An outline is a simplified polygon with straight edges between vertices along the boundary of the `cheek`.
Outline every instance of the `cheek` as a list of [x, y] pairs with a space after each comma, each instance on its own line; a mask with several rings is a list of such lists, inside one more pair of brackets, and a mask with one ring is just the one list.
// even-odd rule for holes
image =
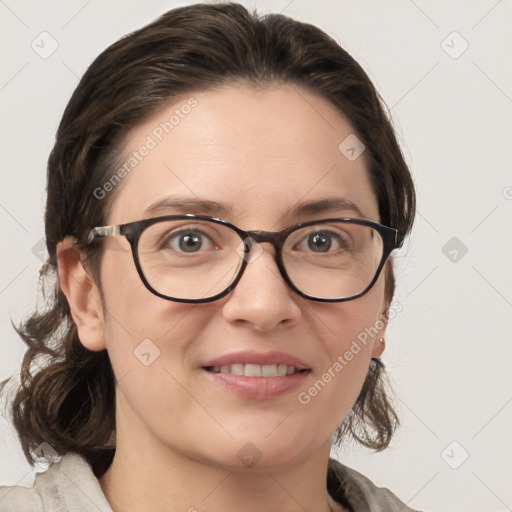
[[165, 363], [165, 367], [176, 361], [183, 361], [185, 348], [188, 340], [197, 338], [202, 322], [198, 320], [194, 305], [168, 301], [157, 296], [150, 292], [141, 281], [131, 257], [131, 253], [125, 252], [117, 257], [106, 258], [102, 267], [102, 286], [105, 305], [105, 336], [108, 353], [117, 379], [130, 372], [135, 375], [142, 371], [141, 379], [148, 379], [148, 372], [144, 373], [145, 369]]
[[379, 331], [383, 324], [381, 318], [383, 304], [384, 280], [379, 280], [371, 291], [359, 299], [345, 303], [315, 306], [312, 317], [316, 318], [316, 327], [327, 355], [323, 366], [299, 398], [299, 402], [317, 409], [331, 407], [338, 422], [346, 415], [355, 402], [365, 380], [371, 360], [373, 344], [378, 343]]
[[117, 293], [106, 288], [105, 301], [108, 310], [105, 332], [107, 349], [117, 383], [117, 403], [119, 414], [136, 430], [141, 429], [150, 431], [159, 438], [166, 439], [176, 428], [176, 411], [199, 424], [208, 419], [197, 406], [189, 391], [193, 386], [191, 375], [191, 355], [205, 323], [206, 308], [201, 311], [193, 305], [167, 301], [154, 295], [127, 274], [125, 280], [116, 287]]
[[[335, 356], [350, 350], [355, 354], [371, 352], [373, 343], [379, 341], [377, 332], [385, 328], [385, 324], [382, 320], [385, 305], [384, 294], [385, 281], [382, 275], [371, 290], [360, 298], [343, 303], [315, 306], [314, 316], [318, 319], [317, 326], [321, 328], [324, 335], [324, 344], [331, 355]], [[348, 358], [352, 357], [347, 354]]]

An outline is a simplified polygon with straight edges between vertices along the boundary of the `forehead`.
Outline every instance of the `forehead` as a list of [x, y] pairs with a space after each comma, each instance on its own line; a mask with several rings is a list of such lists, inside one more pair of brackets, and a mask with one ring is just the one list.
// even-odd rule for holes
[[[358, 158], [348, 158], [344, 148], [355, 136], [353, 127], [329, 101], [298, 86], [282, 85], [262, 89], [228, 86], [215, 90], [194, 93], [170, 104], [132, 131], [125, 144], [121, 162], [126, 172], [116, 191], [108, 223], [123, 223], [156, 215], [149, 208], [167, 197], [216, 202], [224, 207], [222, 216], [244, 228], [264, 229], [281, 221], [287, 226], [291, 220], [286, 217], [297, 210], [297, 205], [327, 198], [340, 198], [357, 206], [362, 214], [356, 215], [347, 211], [347, 216], [359, 216], [378, 221], [377, 201], [370, 184], [364, 153]], [[189, 202], [179, 213], [201, 213]]]

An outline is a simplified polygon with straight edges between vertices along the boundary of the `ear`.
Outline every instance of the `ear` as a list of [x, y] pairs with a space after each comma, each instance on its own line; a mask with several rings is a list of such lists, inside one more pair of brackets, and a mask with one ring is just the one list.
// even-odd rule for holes
[[58, 277], [60, 286], [69, 304], [72, 317], [77, 327], [78, 335], [81, 342], [86, 348], [92, 351], [99, 351], [106, 348], [104, 336], [104, 320], [102, 299], [98, 288], [84, 266], [83, 261], [83, 255], [76, 249], [74, 238], [68, 237], [57, 244]]
[[374, 339], [372, 351], [372, 358], [376, 358], [381, 356], [384, 351], [385, 347], [385, 336], [386, 330], [388, 323], [390, 303], [386, 299], [384, 302], [383, 308], [375, 325], [378, 326], [378, 332]]

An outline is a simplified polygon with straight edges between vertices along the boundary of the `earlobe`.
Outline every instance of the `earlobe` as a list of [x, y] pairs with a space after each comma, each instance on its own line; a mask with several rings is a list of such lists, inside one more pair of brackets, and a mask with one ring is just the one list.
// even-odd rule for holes
[[104, 336], [104, 320], [102, 300], [97, 286], [84, 266], [81, 253], [75, 248], [75, 239], [68, 237], [57, 244], [58, 277], [60, 286], [67, 299], [71, 312], [72, 317], [76, 325], [79, 338], [84, 347], [92, 351], [99, 351], [106, 348]]
[[379, 336], [374, 342], [374, 343], [372, 351], [372, 358], [377, 358], [381, 356], [384, 351], [385, 347], [385, 339], [383, 336]]
[[375, 324], [379, 326], [378, 330], [379, 330], [378, 334], [374, 337], [374, 341], [372, 351], [372, 358], [377, 358], [381, 356], [384, 351], [385, 347], [385, 335], [388, 322], [388, 315], [390, 304], [386, 301], [379, 317], [379, 318]]

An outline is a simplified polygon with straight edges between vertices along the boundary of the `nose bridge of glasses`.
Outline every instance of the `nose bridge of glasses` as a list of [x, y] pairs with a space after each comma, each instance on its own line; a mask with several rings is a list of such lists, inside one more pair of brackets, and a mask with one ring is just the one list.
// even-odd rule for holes
[[250, 250], [254, 244], [270, 243], [274, 247], [277, 253], [279, 249], [279, 246], [281, 238], [281, 232], [271, 232], [258, 230], [256, 231], [249, 231], [245, 233], [249, 239], [248, 243], [251, 244], [249, 248]]
[[[257, 248], [256, 246], [267, 243], [271, 245], [273, 252], [271, 249], [271, 257], [276, 265], [278, 273], [286, 280], [286, 276], [282, 273], [285, 272], [281, 259], [280, 246], [282, 242], [282, 232], [273, 232], [257, 230], [255, 231], [248, 231], [244, 232], [245, 236], [244, 240], [245, 252], [251, 255], [245, 260], [250, 263], [259, 258], [263, 252], [263, 247]], [[266, 259], [266, 263], [263, 263], [264, 267], [258, 267], [258, 271], [265, 267], [268, 267], [270, 261]], [[244, 265], [241, 270], [242, 273], [248, 268]], [[271, 270], [274, 275], [276, 273], [272, 270]]]

